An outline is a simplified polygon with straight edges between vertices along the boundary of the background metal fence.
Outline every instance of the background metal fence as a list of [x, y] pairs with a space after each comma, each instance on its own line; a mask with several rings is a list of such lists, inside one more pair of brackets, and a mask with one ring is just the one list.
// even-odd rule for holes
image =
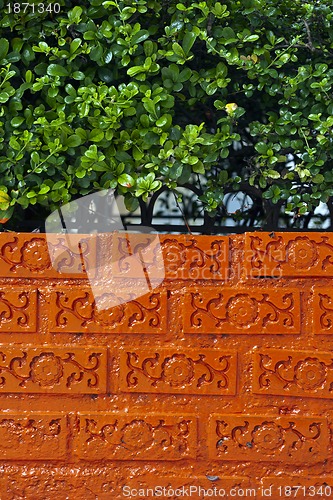
[[[117, 201], [122, 221], [125, 227], [129, 229], [135, 225], [149, 226], [162, 233], [181, 233], [218, 234], [241, 233], [248, 231], [262, 230], [269, 231], [297, 231], [301, 230], [312, 231], [333, 231], [333, 203], [331, 199], [327, 204], [322, 203], [314, 210], [304, 215], [290, 214], [285, 212], [286, 201], [282, 200], [275, 204], [262, 198], [260, 190], [243, 182], [238, 191], [225, 192], [223, 203], [219, 208], [216, 215], [212, 216], [205, 211], [201, 200], [202, 190], [196, 186], [188, 184], [182, 188], [178, 188], [176, 193], [163, 186], [160, 191], [153, 194], [147, 202], [139, 199], [139, 209], [132, 213], [128, 212], [124, 205], [122, 197], [118, 196]], [[17, 220], [14, 219], [4, 226], [2, 230], [12, 230], [24, 232], [36, 231], [45, 232], [45, 219], [47, 215], [39, 213], [38, 209], [25, 211]], [[109, 207], [101, 205], [98, 209], [86, 206], [88, 220], [82, 228], [78, 222], [75, 231], [79, 233], [95, 226], [97, 231], [101, 232], [101, 218], [108, 216]], [[106, 225], [105, 232], [109, 231]], [[178, 199], [181, 193], [182, 199]]]

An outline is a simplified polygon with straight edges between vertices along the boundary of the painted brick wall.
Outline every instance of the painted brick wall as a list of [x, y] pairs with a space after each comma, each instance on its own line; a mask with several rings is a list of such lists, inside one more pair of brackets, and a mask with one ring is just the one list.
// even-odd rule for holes
[[[270, 498], [287, 498], [286, 485], [315, 486], [333, 486], [331, 430], [333, 426], [333, 358], [332, 353], [333, 313], [333, 235], [328, 233], [257, 233], [227, 237], [161, 235], [167, 277], [161, 286], [145, 296], [103, 312], [96, 309], [86, 275], [77, 272], [77, 255], [67, 252], [59, 263], [61, 274], [52, 268], [44, 235], [0, 233], [0, 500], [126, 499], [123, 488], [199, 486], [206, 489], [256, 488], [256, 498], [264, 497], [262, 488], [270, 488]], [[87, 238], [82, 244], [84, 259], [101, 259], [100, 251], [116, 246], [119, 251], [119, 272], [121, 265], [122, 235], [100, 235], [94, 240]], [[124, 280], [116, 274], [109, 283], [115, 295], [124, 284]], [[136, 283], [135, 274], [128, 273], [125, 284], [129, 288]], [[65, 249], [65, 243], [60, 237], [57, 246]], [[193, 494], [191, 498], [203, 498], [203, 494]]]

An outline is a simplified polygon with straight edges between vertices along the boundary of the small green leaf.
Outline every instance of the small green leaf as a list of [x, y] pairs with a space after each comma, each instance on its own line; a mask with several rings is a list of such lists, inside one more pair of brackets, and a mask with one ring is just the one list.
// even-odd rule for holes
[[259, 39], [259, 36], [257, 35], [248, 35], [243, 38], [243, 42], [251, 42], [255, 41]]
[[197, 163], [193, 165], [192, 164], [192, 168], [193, 172], [201, 174], [205, 174], [205, 169], [202, 163], [200, 162]]
[[280, 178], [280, 173], [274, 170], [268, 170], [267, 173], [268, 176], [273, 179], [277, 179]]
[[82, 42], [83, 41], [79, 38], [76, 38], [71, 42], [70, 47], [70, 54], [73, 54], [80, 46]]
[[8, 52], [9, 48], [9, 43], [7, 39], [3, 38], [1, 38], [0, 41], [0, 60], [4, 59]]
[[51, 76], [58, 76], [62, 77], [63, 76], [68, 76], [69, 74], [68, 70], [62, 66], [58, 64], [50, 64], [47, 69], [47, 74]]
[[266, 143], [260, 142], [255, 145], [255, 147], [256, 151], [260, 154], [261, 154], [265, 155], [269, 147]]
[[187, 56], [189, 53], [196, 39], [196, 34], [192, 31], [187, 31], [183, 38], [182, 45], [184, 51]]
[[65, 87], [66, 92], [71, 96], [74, 97], [76, 97], [77, 93], [76, 95], [76, 91], [75, 89], [71, 84], [67, 84]]
[[91, 141], [95, 142], [99, 142], [104, 139], [104, 134], [103, 130], [98, 129], [94, 129], [90, 132], [89, 139]]
[[167, 114], [163, 114], [156, 122], [156, 124], [158, 127], [162, 127], [168, 123], [168, 122], [171, 118], [171, 116]]
[[68, 18], [72, 24], [77, 24], [80, 22], [82, 13], [83, 12], [81, 7], [77, 6], [75, 6], [72, 10], [68, 12]]
[[27, 83], [31, 83], [33, 79], [32, 71], [31, 70], [27, 70], [25, 75], [25, 79]]
[[12, 122], [10, 122], [13, 127], [19, 127], [24, 121], [24, 117], [15, 117], [10, 121]]
[[137, 197], [133, 197], [127, 198], [125, 196], [125, 201], [124, 199], [126, 209], [131, 212], [133, 212], [139, 208], [139, 200]]
[[141, 160], [142, 159], [144, 155], [143, 151], [138, 148], [138, 147], [134, 145], [132, 149], [134, 159], [137, 161]]
[[315, 184], [318, 184], [324, 182], [325, 179], [323, 175], [321, 174], [316, 174], [312, 180]]
[[132, 36], [131, 40], [131, 44], [134, 45], [134, 44], [138, 44], [145, 40], [149, 37], [149, 32], [146, 30], [141, 30], [136, 33], [136, 34]]
[[176, 42], [175, 41], [172, 45], [172, 48], [175, 54], [185, 59], [186, 57], [186, 55], [182, 47]]
[[127, 74], [132, 77], [135, 76], [140, 73], [143, 73], [145, 70], [143, 66], [133, 66], [127, 70]]
[[130, 187], [134, 186], [135, 182], [133, 178], [129, 174], [123, 173], [125, 174], [121, 174], [118, 178], [118, 183], [122, 186], [130, 188]]
[[66, 146], [69, 148], [72, 147], [76, 147], [80, 145], [81, 143], [81, 139], [78, 135], [74, 134], [68, 138], [66, 142]]
[[8, 101], [10, 97], [10, 94], [9, 96], [8, 92], [0, 90], [0, 103], [4, 103]]
[[83, 72], [79, 71], [74, 71], [72, 75], [75, 80], [84, 80], [85, 78], [85, 74]]
[[84, 178], [86, 174], [86, 171], [84, 170], [78, 170], [75, 172], [75, 176], [80, 179]]
[[42, 184], [41, 188], [38, 194], [40, 195], [48, 193], [50, 191], [50, 187], [48, 185]]
[[230, 27], [224, 27], [222, 31], [222, 36], [227, 39], [235, 39], [236, 37], [234, 30]]

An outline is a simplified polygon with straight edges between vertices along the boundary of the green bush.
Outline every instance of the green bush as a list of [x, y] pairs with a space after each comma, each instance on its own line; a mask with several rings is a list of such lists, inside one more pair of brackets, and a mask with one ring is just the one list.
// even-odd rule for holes
[[[203, 206], [212, 216], [222, 211], [224, 194], [247, 186], [271, 206], [285, 200], [286, 211], [300, 215], [329, 200], [333, 193], [332, 151], [333, 102], [332, 98], [333, 70], [331, 64], [333, 53], [332, 2], [328, 0], [305, 2], [301, 0], [228, 0], [223, 3], [212, 1], [122, 0], [59, 1], [53, 4], [9, 3], [1, 0], [0, 47], [0, 218], [22, 213], [32, 207], [41, 216], [76, 197], [104, 188], [114, 188], [122, 195], [129, 210], [137, 209], [139, 196], [145, 200], [164, 185], [176, 192], [179, 186], [190, 184], [200, 187]], [[1, 191], [9, 194], [9, 201]]]

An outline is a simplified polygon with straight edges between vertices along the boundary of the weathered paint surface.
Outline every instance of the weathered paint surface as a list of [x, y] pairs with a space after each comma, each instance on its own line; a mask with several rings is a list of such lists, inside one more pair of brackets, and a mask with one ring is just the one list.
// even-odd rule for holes
[[[0, 233], [0, 500], [26, 499], [39, 500], [141, 498], [133, 493], [160, 486], [170, 493], [167, 498], [182, 498], [170, 489], [197, 487], [197, 494], [192, 491], [191, 498], [204, 498], [203, 490], [238, 488], [254, 498], [288, 498], [333, 498], [332, 430], [333, 426], [333, 235], [329, 233], [257, 233], [225, 237], [162, 235], [161, 239], [166, 271], [164, 283], [146, 295], [103, 311], [97, 309], [87, 276], [81, 269], [95, 260], [97, 279], [107, 250], [115, 247], [117, 258], [113, 262], [106, 293], [123, 296], [137, 285], [137, 269], [126, 265], [123, 235], [100, 235], [93, 238], [81, 236], [83, 256], [67, 249], [65, 240], [61, 236], [55, 244], [55, 251], [63, 250], [58, 270], [52, 268], [44, 235]], [[152, 251], [150, 266], [157, 265]]]

